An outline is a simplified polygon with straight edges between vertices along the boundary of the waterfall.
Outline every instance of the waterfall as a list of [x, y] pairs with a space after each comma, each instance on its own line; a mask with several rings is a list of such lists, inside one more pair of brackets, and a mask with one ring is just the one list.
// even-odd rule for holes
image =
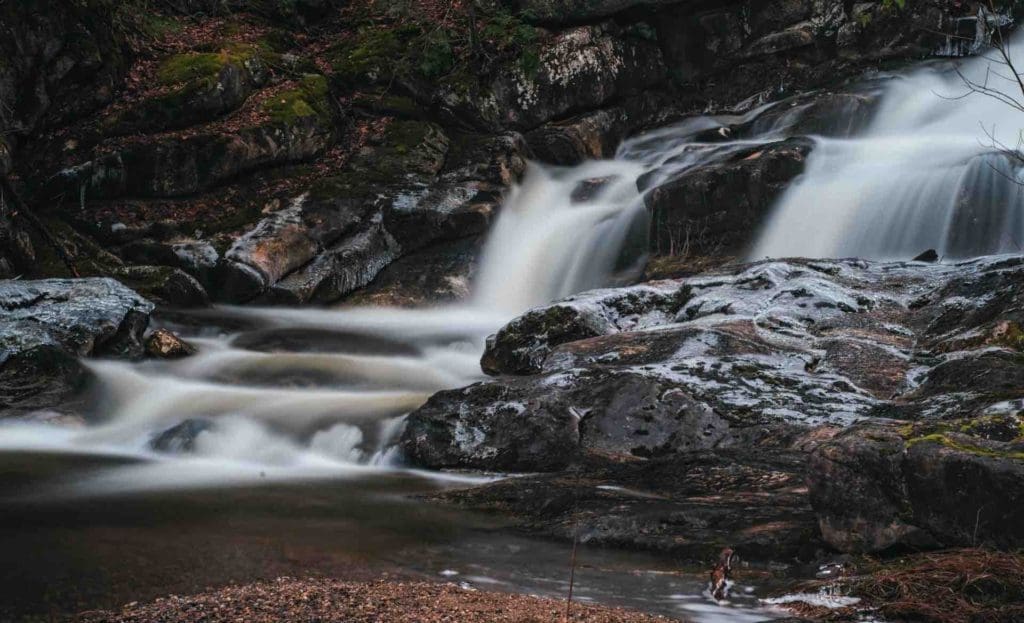
[[[935, 249], [942, 258], [962, 258], [1005, 252], [1019, 252], [1024, 246], [1024, 181], [1019, 160], [998, 146], [1015, 149], [1020, 143], [1024, 112], [992, 97], [969, 92], [960, 74], [946, 65], [929, 67], [890, 80], [872, 122], [863, 134], [850, 139], [817, 138], [803, 176], [784, 193], [750, 253], [751, 258], [796, 256], [819, 257], [861, 257], [875, 259], [909, 259], [927, 249]], [[1010, 70], [994, 61], [996, 51], [961, 64], [962, 76], [1024, 101], [1020, 86], [1006, 72]], [[1010, 45], [1016, 61], [1024, 61], [1016, 51], [1024, 42], [1018, 35]]]
[[94, 381], [85, 414], [88, 425], [76, 430], [37, 423], [1, 423], [0, 451], [68, 452], [117, 458], [116, 466], [71, 476], [56, 489], [62, 495], [114, 494], [128, 491], [278, 482], [282, 480], [349, 477], [395, 469], [395, 442], [405, 415], [426, 401], [433, 392], [467, 385], [483, 377], [479, 364], [486, 337], [526, 309], [585, 289], [634, 280], [646, 261], [647, 214], [636, 182], [646, 166], [622, 159], [590, 162], [572, 169], [531, 165], [522, 182], [510, 190], [484, 248], [471, 300], [461, 305], [419, 309], [362, 308], [308, 309], [225, 307], [190, 313], [191, 323], [200, 322], [201, 332], [187, 326], [178, 328], [200, 351], [184, 360], [140, 362], [86, 361]]

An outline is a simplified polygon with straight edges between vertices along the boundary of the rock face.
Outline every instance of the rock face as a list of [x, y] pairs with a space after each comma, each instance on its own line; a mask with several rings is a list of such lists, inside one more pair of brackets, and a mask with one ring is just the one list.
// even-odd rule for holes
[[55, 280], [37, 281], [0, 281], [0, 341], [2, 357], [0, 364], [0, 412], [9, 415], [21, 411], [55, 405], [74, 391], [86, 375], [77, 360], [78, 356], [137, 357], [143, 353], [142, 337], [153, 305], [113, 279]]
[[823, 538], [837, 549], [855, 552], [875, 552], [893, 548], [919, 548], [931, 545], [960, 546], [989, 545], [1004, 549], [1018, 549], [1024, 541], [1021, 502], [1024, 497], [1024, 431], [1019, 408], [993, 408], [994, 414], [973, 419], [895, 428], [861, 427], [846, 432], [813, 453], [808, 478], [812, 503], [818, 514]]

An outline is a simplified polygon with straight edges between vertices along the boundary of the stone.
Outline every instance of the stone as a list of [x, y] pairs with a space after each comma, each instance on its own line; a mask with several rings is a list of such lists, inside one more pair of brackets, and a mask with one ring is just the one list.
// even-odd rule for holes
[[162, 359], [177, 359], [190, 356], [197, 352], [196, 348], [169, 330], [161, 328], [154, 331], [145, 339], [145, 346], [147, 354], [152, 357]]
[[197, 438], [204, 432], [215, 429], [213, 423], [204, 419], [188, 419], [154, 436], [149, 443], [150, 448], [157, 452], [174, 454], [194, 453]]
[[798, 138], [739, 152], [724, 162], [688, 170], [651, 190], [645, 196], [645, 202], [651, 214], [650, 236], [652, 251], [659, 255], [681, 255], [721, 253], [736, 250], [747, 244], [769, 213], [770, 208], [792, 180], [803, 172], [807, 156], [813, 147], [811, 140]]
[[620, 36], [613, 24], [573, 27], [559, 33], [544, 43], [539, 52], [539, 66], [535, 74], [527, 74], [518, 66], [500, 72], [491, 84], [473, 85], [467, 92], [466, 85], [441, 85], [436, 97], [443, 108], [453, 120], [473, 119], [476, 126], [492, 129], [528, 130], [576, 110], [593, 110], [616, 98], [626, 98], [663, 81], [667, 75], [659, 48], [652, 42], [638, 38]]
[[9, 280], [0, 282], [0, 414], [9, 414], [56, 405], [79, 389], [87, 375], [77, 357], [92, 356], [137, 358], [143, 354], [142, 335], [153, 307], [151, 303], [115, 280], [106, 278], [90, 278], [78, 280], [55, 279], [34, 281]]

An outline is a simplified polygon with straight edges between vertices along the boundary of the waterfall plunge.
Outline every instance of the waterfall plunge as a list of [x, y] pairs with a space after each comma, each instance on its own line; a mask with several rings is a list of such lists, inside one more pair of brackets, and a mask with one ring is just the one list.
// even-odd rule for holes
[[[958, 74], [947, 66], [922, 69], [889, 82], [875, 117], [863, 135], [849, 139], [818, 138], [803, 176], [783, 195], [750, 254], [751, 258], [796, 256], [817, 257], [860, 257], [874, 259], [908, 259], [927, 249], [936, 249], [942, 258], [960, 258], [1021, 250], [1024, 245], [1024, 188], [1019, 163], [993, 147], [993, 140], [1012, 148], [1018, 145], [1024, 112], [978, 93], [961, 98], [968, 90]], [[995, 53], [966, 61], [960, 69], [965, 77], [1024, 99], [1019, 86], [993, 58]], [[1024, 63], [1024, 54], [1016, 53], [1024, 38], [1017, 35], [1010, 46], [1016, 61]]]

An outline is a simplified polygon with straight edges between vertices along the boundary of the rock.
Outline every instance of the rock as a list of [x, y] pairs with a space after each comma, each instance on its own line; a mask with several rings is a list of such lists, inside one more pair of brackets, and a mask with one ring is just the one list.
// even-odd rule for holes
[[820, 521], [823, 538], [835, 548], [849, 552], [877, 552], [895, 547], [964, 546], [987, 544], [1006, 549], [1019, 548], [1024, 539], [1020, 501], [1024, 498], [1024, 439], [1020, 427], [1022, 415], [995, 417], [1004, 423], [1004, 441], [992, 440], [993, 417], [895, 428], [862, 427], [849, 430], [813, 452], [808, 478], [812, 502]]
[[307, 75], [291, 90], [282, 92], [264, 104], [265, 121], [257, 125], [243, 128], [231, 133], [210, 133], [184, 137], [173, 136], [147, 141], [138, 141], [107, 155], [59, 171], [49, 182], [46, 192], [52, 197], [66, 192], [78, 198], [83, 191], [88, 198], [115, 198], [127, 195], [138, 197], [176, 197], [197, 193], [238, 175], [264, 167], [308, 160], [325, 150], [334, 140], [335, 132], [333, 107], [327, 89], [326, 79], [318, 75]]
[[326, 250], [311, 263], [278, 282], [267, 291], [263, 298], [267, 302], [278, 304], [296, 304], [313, 301], [323, 303], [332, 302], [368, 284], [399, 255], [398, 245], [379, 224], [372, 224], [369, 229], [342, 241]]
[[938, 261], [939, 257], [937, 253], [934, 249], [930, 249], [925, 251], [918, 255], [919, 256], [914, 257], [912, 261], [928, 262], [930, 263]]
[[552, 121], [527, 133], [526, 140], [536, 158], [547, 163], [566, 166], [578, 164], [587, 159], [611, 158], [623, 139], [640, 129], [658, 124], [675, 115], [675, 98], [655, 92], [648, 92], [641, 96], [630, 98], [621, 105], [589, 112], [564, 120]]
[[169, 330], [165, 329], [157, 329], [146, 338], [145, 345], [147, 354], [152, 357], [162, 359], [177, 359], [193, 355], [197, 352], [196, 348]]
[[202, 240], [179, 239], [165, 242], [145, 239], [132, 242], [119, 249], [119, 254], [130, 263], [142, 265], [168, 266], [181, 269], [194, 277], [204, 286], [209, 287], [214, 281], [214, 276], [220, 255], [210, 242]]
[[436, 94], [440, 104], [453, 121], [465, 123], [468, 117], [477, 126], [493, 129], [504, 128], [527, 130], [576, 110], [592, 110], [615, 98], [625, 98], [665, 80], [666, 72], [658, 47], [652, 42], [636, 37], [623, 36], [612, 24], [575, 27], [558, 33], [541, 47], [538, 70], [530, 76], [517, 65], [499, 73], [492, 83], [483, 85], [465, 84], [442, 84]]
[[586, 545], [656, 551], [698, 565], [714, 559], [723, 547], [733, 547], [747, 561], [809, 560], [822, 545], [802, 481], [807, 455], [781, 447], [764, 446], [697, 451], [640, 461], [620, 461], [592, 458], [567, 473], [525, 476], [438, 495], [441, 501], [470, 509], [502, 513], [517, 528], [566, 541], [577, 537]]
[[0, 308], [3, 312], [0, 322], [0, 412], [9, 413], [55, 405], [78, 389], [87, 374], [76, 359], [81, 356], [138, 357], [144, 352], [141, 340], [153, 305], [113, 279], [91, 278], [78, 280], [0, 281]]
[[532, 19], [541, 22], [565, 24], [588, 22], [613, 15], [638, 6], [653, 6], [668, 5], [685, 1], [683, 0], [526, 0], [515, 3], [520, 12]]
[[190, 453], [194, 451], [197, 438], [204, 432], [215, 429], [213, 423], [204, 419], [188, 419], [160, 433], [151, 439], [149, 443], [150, 448], [158, 452], [175, 454]]
[[803, 172], [806, 158], [814, 144], [806, 139], [790, 139], [781, 142], [740, 152], [722, 163], [691, 169], [653, 189], [645, 195], [645, 202], [651, 214], [650, 237], [653, 252], [661, 255], [706, 254], [739, 249], [748, 242], [769, 213], [770, 208], [792, 180]]
[[119, 280], [156, 303], [176, 307], [208, 307], [211, 301], [206, 291], [196, 279], [181, 270], [167, 266], [129, 266], [114, 270], [113, 274]]
[[101, 120], [103, 135], [118, 136], [142, 132], [149, 133], [182, 128], [212, 120], [241, 106], [253, 92], [264, 85], [269, 78], [266, 55], [259, 45], [231, 44], [217, 51], [191, 52], [173, 55], [163, 61], [157, 71], [157, 82], [169, 89], [152, 98], [144, 99]]
[[527, 374], [539, 372], [545, 358], [558, 345], [608, 333], [626, 330], [638, 330], [673, 317], [685, 302], [689, 294], [685, 288], [665, 287], [658, 284], [652, 284], [621, 290], [601, 290], [570, 297], [556, 304], [531, 311], [509, 323], [489, 339], [481, 364], [487, 374]]
[[53, 127], [76, 119], [108, 103], [127, 71], [130, 52], [127, 29], [118, 28], [117, 19], [125, 16], [96, 0], [92, 0], [73, 6], [60, 1], [43, 0], [32, 3], [4, 3], [0, 8], [0, 65], [0, 110], [6, 111], [0, 117], [0, 130], [5, 146], [0, 152], [15, 151], [20, 143], [36, 129]]
[[844, 552], [870, 552], [883, 551], [897, 545], [922, 547], [933, 543], [931, 538], [909, 522], [910, 509], [906, 499], [906, 486], [903, 474], [904, 439], [891, 430], [866, 428], [844, 433], [812, 454], [808, 475], [811, 503], [818, 517], [823, 538], [832, 546]]
[[[881, 415], [943, 419], [982, 415], [1024, 401], [1024, 373], [1013, 328], [1020, 313], [1022, 263], [997, 257], [958, 265], [887, 264], [856, 261], [794, 260], [756, 263], [689, 278], [584, 293], [525, 313], [490, 338], [481, 364], [490, 374], [515, 375], [439, 395], [409, 417], [409, 434], [404, 443], [411, 459], [437, 467], [472, 467], [484, 469], [560, 469], [529, 451], [533, 444], [565, 446], [575, 439], [580, 452], [607, 452], [637, 457], [735, 443], [758, 430], [783, 424], [796, 427], [845, 426]], [[945, 312], [915, 303], [922, 293], [967, 292], [1003, 283], [998, 299], [951, 299], [975, 311], [957, 310], [966, 335], [973, 335], [972, 320], [984, 317], [993, 337], [957, 343], [950, 355], [915, 354]], [[530, 436], [522, 438], [505, 428], [519, 426], [534, 421]], [[610, 387], [627, 399], [606, 395]], [[616, 405], [613, 415], [604, 415], [610, 403]], [[656, 424], [640, 423], [646, 413]]]
[[346, 304], [363, 306], [370, 305], [386, 307], [418, 307], [467, 301], [472, 293], [470, 288], [483, 242], [482, 237], [470, 238], [437, 244], [398, 259], [387, 267], [367, 286], [344, 298]]
[[648, 457], [714, 447], [728, 440], [728, 423], [707, 407], [662, 380], [635, 372], [597, 370], [576, 375], [568, 374], [485, 383], [437, 394], [409, 417], [402, 444], [407, 455], [418, 464], [436, 468], [468, 468], [495, 471], [553, 471], [565, 468], [583, 453]]

